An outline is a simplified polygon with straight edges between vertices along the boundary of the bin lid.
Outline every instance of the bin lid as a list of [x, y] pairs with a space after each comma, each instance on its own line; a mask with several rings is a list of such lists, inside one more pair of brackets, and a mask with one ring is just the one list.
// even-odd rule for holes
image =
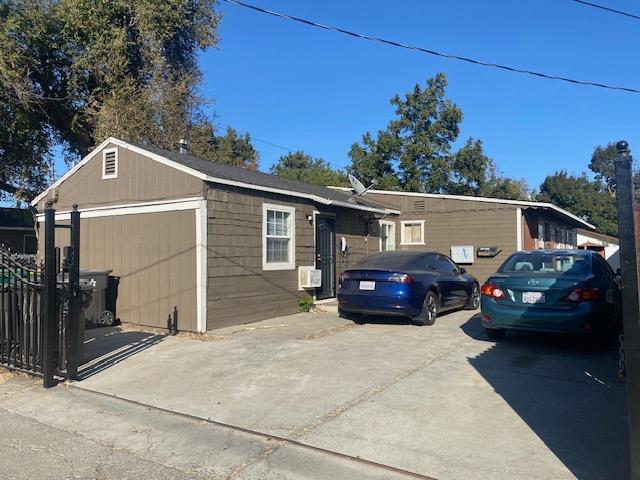
[[82, 276], [103, 275], [108, 275], [114, 270], [110, 269], [94, 269], [90, 270], [80, 270], [80, 275]]

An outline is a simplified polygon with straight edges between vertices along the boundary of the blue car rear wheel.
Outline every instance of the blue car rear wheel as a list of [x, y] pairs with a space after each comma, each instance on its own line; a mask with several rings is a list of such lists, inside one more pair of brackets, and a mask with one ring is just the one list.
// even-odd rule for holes
[[438, 312], [439, 308], [439, 303], [437, 295], [433, 291], [429, 291], [426, 295], [423, 304], [422, 311], [418, 316], [413, 318], [414, 322], [419, 325], [433, 325], [437, 317]]

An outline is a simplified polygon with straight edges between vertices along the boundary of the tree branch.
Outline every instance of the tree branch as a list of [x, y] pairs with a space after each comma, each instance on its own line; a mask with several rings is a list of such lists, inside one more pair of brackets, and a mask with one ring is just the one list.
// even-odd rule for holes
[[0, 191], [3, 191], [13, 195], [17, 195], [21, 200], [29, 202], [34, 198], [35, 198], [36, 194], [32, 191], [20, 188], [5, 182], [0, 182]]

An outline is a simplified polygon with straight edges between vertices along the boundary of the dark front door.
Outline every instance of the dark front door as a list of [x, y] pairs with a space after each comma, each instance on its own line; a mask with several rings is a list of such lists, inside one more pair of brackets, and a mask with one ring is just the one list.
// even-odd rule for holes
[[316, 216], [316, 268], [321, 270], [322, 281], [321, 287], [316, 289], [316, 298], [320, 300], [335, 297], [335, 219], [321, 216]]

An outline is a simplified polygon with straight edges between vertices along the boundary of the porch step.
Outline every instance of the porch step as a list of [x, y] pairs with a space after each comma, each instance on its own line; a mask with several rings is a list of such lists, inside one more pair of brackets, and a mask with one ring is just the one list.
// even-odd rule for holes
[[333, 302], [315, 304], [314, 310], [317, 312], [324, 313], [337, 313], [338, 311], [338, 302], [336, 301], [331, 301]]

